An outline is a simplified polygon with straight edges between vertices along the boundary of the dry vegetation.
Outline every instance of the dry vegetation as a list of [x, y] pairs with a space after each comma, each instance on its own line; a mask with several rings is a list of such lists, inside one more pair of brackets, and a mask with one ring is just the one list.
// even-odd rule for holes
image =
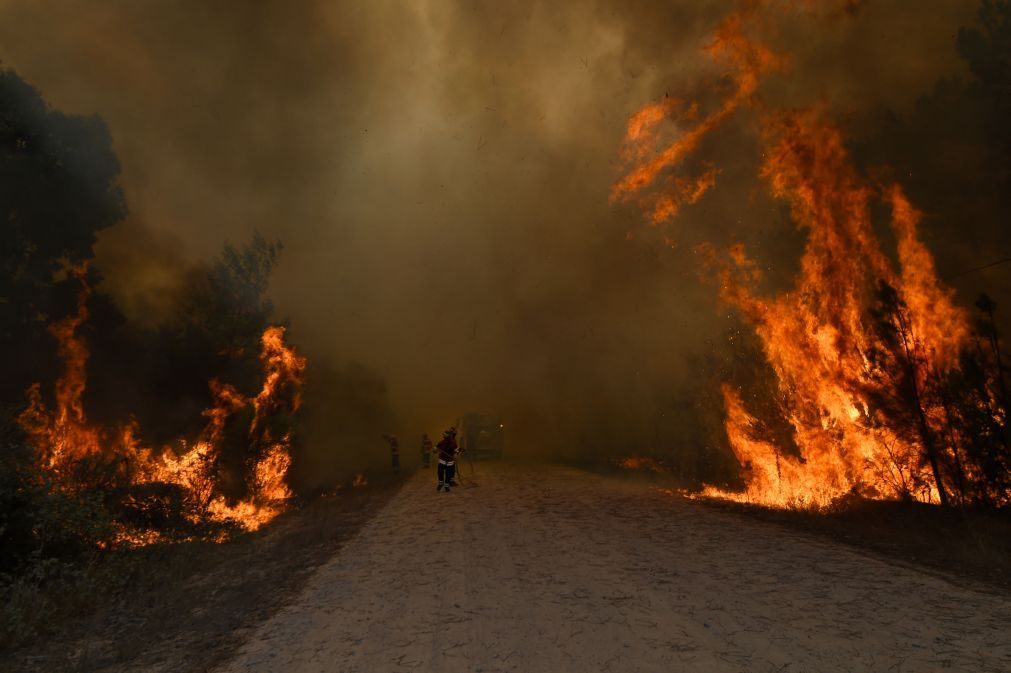
[[[927, 570], [939, 571], [951, 580], [983, 584], [986, 589], [1011, 594], [1011, 510], [998, 510], [949, 508], [912, 501], [888, 501], [867, 499], [851, 495], [839, 499], [823, 509], [769, 507], [726, 499], [693, 496], [697, 501], [714, 508], [778, 524], [828, 538], [884, 556], [893, 561]], [[637, 482], [673, 495], [697, 493], [698, 485], [679, 477], [659, 460], [634, 457], [608, 467], [592, 471]], [[593, 469], [586, 465], [579, 465], [581, 469]]]
[[961, 511], [922, 503], [851, 499], [825, 510], [776, 509], [719, 500], [706, 500], [711, 506], [778, 523], [874, 552], [896, 562], [938, 572], [955, 581], [984, 585], [986, 589], [1011, 594], [1011, 513], [1004, 511]]
[[32, 672], [168, 671], [207, 670], [240, 644], [248, 628], [276, 611], [307, 578], [366, 522], [397, 490], [401, 482], [391, 480], [314, 499], [304, 507], [285, 514], [264, 530], [243, 535], [225, 544], [199, 541], [168, 545], [155, 545], [119, 552], [93, 562], [59, 580], [7, 604], [8, 636], [11, 618], [20, 619], [18, 646], [0, 657], [0, 670]]

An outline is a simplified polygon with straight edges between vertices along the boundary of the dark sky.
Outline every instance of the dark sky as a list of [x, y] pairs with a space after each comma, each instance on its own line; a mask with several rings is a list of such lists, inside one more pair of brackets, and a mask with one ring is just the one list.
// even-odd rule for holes
[[[634, 207], [608, 204], [609, 185], [619, 176], [618, 153], [629, 114], [666, 94], [706, 98], [698, 83], [712, 68], [699, 51], [732, 2], [619, 0], [358, 2], [178, 0], [0, 0], [0, 57], [64, 112], [101, 115], [111, 128], [131, 216], [101, 237], [97, 258], [110, 290], [135, 320], [158, 321], [160, 304], [188, 263], [215, 255], [225, 241], [243, 242], [255, 231], [283, 240], [286, 249], [272, 289], [279, 317], [291, 319], [293, 338], [312, 359], [362, 363], [387, 380], [393, 405], [409, 427], [438, 424], [466, 409], [575, 415], [577, 407], [612, 408], [632, 416], [661, 382], [687, 376], [684, 356], [719, 338], [726, 318], [712, 287], [700, 284], [689, 248], [697, 240], [741, 240], [767, 252], [788, 248], [794, 234], [779, 209], [761, 200], [747, 124], [732, 124], [707, 150], [724, 171], [715, 189], [671, 226], [672, 249], [646, 228]], [[964, 0], [868, 0], [813, 3], [829, 9], [773, 16], [762, 29], [771, 44], [792, 54], [792, 70], [769, 81], [762, 94], [774, 104], [821, 105], [842, 120], [887, 107], [903, 111], [942, 77], [963, 72], [953, 46], [956, 29], [972, 21], [977, 3]]]

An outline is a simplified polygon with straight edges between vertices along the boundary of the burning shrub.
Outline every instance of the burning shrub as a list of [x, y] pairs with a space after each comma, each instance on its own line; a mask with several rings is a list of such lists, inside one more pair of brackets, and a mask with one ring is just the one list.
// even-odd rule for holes
[[306, 364], [284, 341], [284, 327], [268, 327], [260, 337], [260, 359], [264, 380], [258, 395], [247, 397], [231, 386], [211, 380], [214, 403], [204, 414], [208, 422], [194, 443], [181, 443], [181, 453], [165, 447], [160, 451], [140, 445], [137, 424], [131, 421], [113, 432], [90, 424], [83, 407], [88, 350], [77, 330], [87, 317], [89, 289], [83, 269], [78, 273], [82, 289], [76, 313], [52, 327], [67, 369], [56, 384], [56, 404], [52, 410], [43, 402], [38, 384], [29, 388], [29, 406], [17, 417], [29, 444], [35, 451], [32, 466], [61, 494], [108, 493], [107, 503], [115, 504], [119, 539], [141, 544], [153, 539], [148, 532], [181, 518], [197, 527], [209, 522], [228, 523], [254, 530], [277, 514], [290, 493], [284, 483], [293, 433], [290, 418], [301, 405], [301, 386]]

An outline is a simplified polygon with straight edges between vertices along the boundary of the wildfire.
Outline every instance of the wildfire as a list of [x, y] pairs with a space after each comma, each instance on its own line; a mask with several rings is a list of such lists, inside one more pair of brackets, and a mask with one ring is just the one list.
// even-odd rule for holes
[[[772, 195], [789, 203], [794, 223], [808, 235], [798, 275], [791, 290], [770, 298], [754, 292], [762, 272], [739, 245], [722, 255], [706, 244], [699, 249], [718, 280], [721, 299], [737, 309], [754, 327], [777, 382], [779, 410], [793, 432], [796, 448], [777, 446], [756, 431], [760, 424], [749, 412], [736, 387], [723, 385], [728, 440], [744, 470], [746, 489], [740, 494], [709, 488], [707, 494], [777, 506], [822, 506], [849, 492], [880, 498], [914, 497], [928, 501], [941, 499], [937, 438], [943, 405], [923, 393], [930, 380], [953, 368], [970, 335], [966, 312], [954, 304], [953, 293], [938, 280], [932, 256], [916, 234], [920, 216], [897, 184], [877, 190], [853, 168], [840, 131], [811, 111], [779, 111], [754, 100], [762, 75], [785, 65], [787, 60], [745, 36], [743, 15], [735, 15], [722, 23], [708, 54], [736, 86], [716, 110], [699, 118], [698, 105], [671, 101], [646, 107], [629, 121], [624, 157], [634, 165], [614, 186], [611, 199], [637, 200], [654, 225], [676, 214], [681, 204], [692, 203], [716, 183], [714, 167], [698, 178], [669, 175], [659, 193], [643, 193], [665, 173], [673, 174], [704, 137], [740, 107], [755, 109], [764, 148], [760, 176]], [[896, 263], [884, 253], [871, 225], [871, 205], [878, 197], [892, 207], [891, 227], [898, 243]], [[920, 416], [909, 421], [910, 432], [900, 432], [881, 418], [889, 396], [895, 389], [910, 397]], [[658, 150], [652, 149], [665, 119], [677, 127], [677, 140]], [[882, 347], [884, 329], [895, 343], [892, 350]], [[888, 380], [891, 371], [898, 371], [902, 381]], [[957, 459], [957, 445], [944, 448]]]
[[[74, 490], [89, 486], [89, 470], [97, 470], [107, 479], [111, 474], [119, 486], [168, 485], [181, 490], [184, 515], [191, 523], [209, 522], [232, 523], [245, 530], [256, 530], [280, 514], [292, 493], [284, 481], [290, 464], [291, 432], [277, 433], [267, 421], [273, 415], [294, 413], [299, 408], [306, 361], [284, 342], [285, 328], [271, 325], [261, 336], [261, 362], [265, 373], [262, 387], [256, 395], [248, 398], [231, 386], [212, 379], [209, 384], [214, 404], [203, 413], [208, 422], [194, 442], [181, 441], [181, 454], [166, 446], [159, 451], [139, 445], [137, 425], [133, 420], [111, 433], [89, 423], [81, 400], [86, 387], [86, 368], [89, 352], [78, 331], [87, 318], [87, 302], [90, 292], [84, 266], [73, 271], [82, 284], [75, 314], [53, 325], [51, 331], [58, 340], [58, 352], [64, 363], [64, 373], [55, 385], [55, 409], [49, 410], [43, 402], [39, 383], [28, 388], [28, 405], [18, 420], [39, 457], [40, 465], [51, 474], [60, 488]], [[227, 423], [237, 412], [250, 407], [254, 411], [247, 438], [255, 458], [247, 478], [247, 497], [231, 501], [219, 493], [217, 466]], [[121, 528], [116, 541], [139, 545], [161, 539], [158, 531]]]
[[81, 286], [75, 313], [51, 325], [49, 330], [57, 339], [59, 356], [64, 362], [65, 372], [55, 385], [57, 408], [55, 414], [49, 414], [43, 402], [39, 384], [33, 384], [27, 392], [28, 406], [19, 418], [20, 423], [32, 439], [40, 440], [36, 444], [41, 460], [46, 467], [58, 473], [70, 463], [101, 452], [102, 448], [101, 438], [97, 430], [87, 425], [81, 400], [85, 386], [85, 371], [88, 355], [88, 350], [76, 333], [88, 317], [87, 303], [91, 290], [86, 281], [87, 265], [82, 264], [71, 269], [71, 274], [80, 280]]
[[[627, 130], [624, 160], [632, 166], [629, 172], [614, 185], [611, 194], [611, 202], [636, 199], [646, 209], [653, 224], [660, 224], [673, 218], [684, 205], [694, 204], [716, 184], [717, 170], [710, 165], [700, 176], [671, 176], [665, 189], [657, 193], [641, 193], [644, 189], [653, 184], [664, 171], [679, 164], [696, 149], [703, 138], [753, 96], [764, 73], [784, 66], [787, 61], [762, 45], [750, 41], [744, 36], [742, 16], [734, 15], [724, 20], [705, 52], [718, 64], [729, 65], [733, 74], [731, 92], [717, 109], [700, 118], [698, 103], [684, 105], [679, 99], [667, 98], [662, 103], [648, 105], [630, 119]], [[671, 117], [679, 131], [675, 140], [660, 148], [662, 123]]]

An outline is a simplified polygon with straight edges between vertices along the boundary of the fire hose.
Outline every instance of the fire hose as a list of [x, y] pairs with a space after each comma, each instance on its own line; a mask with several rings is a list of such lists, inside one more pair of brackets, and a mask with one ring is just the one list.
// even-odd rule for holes
[[466, 480], [463, 477], [462, 465], [459, 473], [457, 476], [459, 479], [461, 485], [470, 488], [472, 488], [479, 486], [474, 480], [475, 467], [474, 466], [473, 455], [469, 452], [465, 450], [460, 450], [458, 455], [466, 452], [471, 469], [470, 479]]

